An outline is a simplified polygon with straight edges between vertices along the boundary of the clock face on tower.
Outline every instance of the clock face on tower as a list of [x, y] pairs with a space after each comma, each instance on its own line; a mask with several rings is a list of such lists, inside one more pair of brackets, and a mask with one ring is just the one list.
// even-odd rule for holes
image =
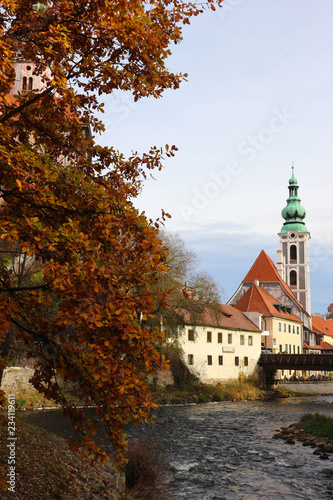
[[296, 237], [295, 233], [291, 233], [290, 236], [291, 238], [295, 238]]

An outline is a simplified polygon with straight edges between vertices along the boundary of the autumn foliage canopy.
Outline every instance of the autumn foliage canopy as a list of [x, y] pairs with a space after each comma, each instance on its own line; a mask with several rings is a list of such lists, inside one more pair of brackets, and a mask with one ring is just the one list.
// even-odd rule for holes
[[[147, 383], [147, 375], [154, 374], [164, 363], [156, 348], [162, 336], [157, 328], [152, 332], [145, 328], [145, 321], [165, 300], [163, 293], [156, 293], [156, 283], [161, 273], [165, 272], [165, 251], [158, 235], [158, 221], [153, 222], [135, 208], [133, 202], [150, 170], [161, 168], [163, 157], [174, 154], [175, 147], [155, 148], [141, 155], [134, 153], [127, 159], [111, 147], [100, 147], [93, 137], [104, 130], [103, 123], [93, 116], [103, 110], [100, 97], [117, 89], [130, 91], [136, 100], [146, 96], [160, 97], [165, 89], [176, 89], [185, 75], [170, 73], [165, 64], [170, 52], [170, 44], [181, 42], [181, 27], [206, 6], [215, 9], [213, 1], [198, 5], [179, 0], [113, 0], [57, 0], [37, 4], [28, 0], [0, 0], [0, 52], [1, 62], [0, 85], [0, 350], [3, 370], [9, 345], [23, 345], [28, 355], [36, 359], [36, 369], [31, 383], [49, 399], [54, 399], [73, 420], [78, 435], [87, 451], [102, 459], [106, 455], [93, 441], [98, 420], [105, 430], [121, 460], [124, 443], [123, 426], [131, 421], [138, 422], [148, 418], [150, 409], [154, 406]], [[13, 94], [15, 72], [13, 62], [18, 60], [33, 61], [35, 75], [40, 76], [43, 87]], [[63, 394], [58, 384], [59, 378], [77, 385], [84, 404], [96, 406], [95, 420], [88, 417]]]

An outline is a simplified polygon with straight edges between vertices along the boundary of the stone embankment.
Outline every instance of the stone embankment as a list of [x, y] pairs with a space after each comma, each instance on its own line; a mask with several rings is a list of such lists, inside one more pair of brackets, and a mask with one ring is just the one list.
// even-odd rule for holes
[[288, 391], [294, 392], [300, 394], [300, 393], [306, 395], [306, 394], [327, 395], [333, 395], [333, 382], [319, 381], [321, 382], [286, 382], [288, 383], [281, 382], [273, 387], [277, 389], [282, 388]]
[[295, 444], [296, 441], [301, 441], [303, 444], [303, 446], [310, 446], [315, 449], [313, 453], [318, 456], [322, 459], [330, 459], [329, 454], [333, 454], [333, 444], [329, 441], [317, 437], [309, 436], [305, 431], [302, 426], [301, 422], [290, 424], [287, 428], [286, 426], [282, 426], [280, 431], [273, 436], [274, 439], [281, 439], [285, 440], [287, 444]]

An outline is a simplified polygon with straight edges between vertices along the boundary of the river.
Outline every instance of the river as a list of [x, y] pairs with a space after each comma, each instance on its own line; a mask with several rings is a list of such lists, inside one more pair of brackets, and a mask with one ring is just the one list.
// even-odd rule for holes
[[[271, 401], [229, 402], [182, 406], [162, 406], [156, 410], [156, 423], [152, 426], [145, 425], [139, 428], [129, 428], [128, 433], [130, 437], [153, 438], [162, 448], [167, 460], [172, 494], [171, 498], [175, 500], [190, 500], [269, 499], [276, 500], [307, 499], [311, 500], [324, 499], [333, 499], [333, 456], [328, 460], [323, 460], [313, 453], [313, 447], [303, 447], [300, 442], [290, 446], [281, 440], [272, 439], [273, 434], [283, 425], [288, 425], [296, 421], [305, 413], [317, 411], [333, 417], [333, 396], [312, 396], [310, 397], [296, 397]], [[70, 431], [59, 425], [59, 413], [54, 410], [39, 412], [24, 412], [22, 419], [56, 431], [61, 434], [69, 435]]]

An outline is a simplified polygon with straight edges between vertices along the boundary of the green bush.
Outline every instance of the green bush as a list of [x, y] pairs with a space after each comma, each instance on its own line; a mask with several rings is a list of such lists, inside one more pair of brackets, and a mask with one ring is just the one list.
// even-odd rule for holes
[[302, 416], [300, 420], [303, 427], [306, 432], [313, 435], [317, 437], [328, 439], [333, 442], [333, 418], [317, 413], [312, 414], [306, 414]]

